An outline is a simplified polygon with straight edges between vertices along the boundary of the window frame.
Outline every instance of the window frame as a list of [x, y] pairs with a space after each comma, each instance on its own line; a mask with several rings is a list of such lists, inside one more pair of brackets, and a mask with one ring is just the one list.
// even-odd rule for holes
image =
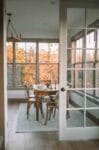
[[[75, 73], [77, 71], [76, 69], [76, 65], [80, 64], [81, 66], [82, 64], [82, 72], [84, 71], [83, 69], [83, 65], [87, 65], [88, 63], [92, 63], [93, 65], [93, 67], [88, 70], [93, 71], [93, 83], [92, 87], [94, 88], [98, 88], [96, 86], [96, 79], [97, 81], [96, 77], [96, 73], [97, 69], [96, 66], [99, 62], [97, 59], [97, 53], [99, 50], [98, 46], [99, 32], [99, 28], [91, 29], [91, 31], [90, 29], [90, 27], [87, 29], [90, 30], [90, 31], [91, 32], [87, 32], [87, 33], [86, 37], [89, 33], [90, 34], [93, 32], [94, 33], [95, 45], [94, 52], [95, 50], [94, 54], [95, 52], [94, 57], [94, 61], [90, 62], [92, 61], [85, 61], [84, 63], [84, 58], [86, 51], [87, 50], [89, 49], [90, 51], [90, 48], [87, 48], [87, 46], [85, 51], [85, 48], [82, 47], [81, 49], [83, 50], [82, 53], [82, 62], [76, 62], [76, 59], [74, 59], [74, 63], [70, 65], [74, 66], [73, 69], [74, 67], [74, 72], [73, 76], [74, 80], [73, 87], [76, 88], [82, 88], [84, 87], [83, 82], [84, 84], [84, 73], [82, 73], [82, 86], [80, 87], [76, 87], [76, 79], [77, 81]], [[80, 36], [78, 32], [77, 37], [76, 39], [76, 35], [72, 38], [71, 43], [74, 42], [75, 47], [72, 48], [77, 49], [76, 47], [76, 43], [78, 39], [79, 41], [82, 37], [84, 43], [85, 39], [87, 38], [83, 36], [85, 35], [81, 36], [83, 35]], [[97, 91], [93, 90], [93, 94], [91, 94], [87, 92], [88, 95], [91, 95], [97, 97], [96, 92]], [[77, 52], [76, 51], [76, 50], [74, 50], [75, 52], [75, 57]], [[81, 35], [81, 32], [80, 33]]]
[[[30, 42], [34, 43], [35, 41], [36, 45], [36, 62], [35, 63], [33, 62], [34, 63], [31, 62], [27, 63], [29, 62], [20, 63], [16, 63], [15, 52], [16, 47], [15, 46], [16, 42], [13, 42], [12, 40], [13, 55], [13, 62], [9, 63], [11, 62], [7, 62], [7, 65], [12, 65], [13, 66], [12, 75], [13, 73], [12, 78], [12, 87], [9, 87], [8, 85], [8, 90], [23, 90], [24, 87], [22, 87], [18, 88], [16, 85], [16, 65], [20, 64], [21, 65], [27, 65], [25, 64], [35, 65], [36, 67], [36, 74], [39, 76], [36, 76], [35, 81], [35, 83], [40, 83], [40, 78], [39, 80], [40, 76], [39, 73], [39, 69], [38, 69], [40, 64], [43, 64], [39, 62], [39, 45], [38, 47], [39, 43], [54, 43], [58, 44], [58, 62], [56, 63], [42, 63], [46, 65], [51, 64], [55, 64], [56, 65], [57, 63], [58, 67], [58, 83], [59, 81], [59, 43], [57, 39], [55, 39], [49, 40], [51, 39], [45, 40], [32, 40], [28, 39], [30, 40], [25, 39], [23, 40], [20, 42], [29, 43], [27, 42], [31, 43]], [[7, 41], [10, 42], [12, 41]]]

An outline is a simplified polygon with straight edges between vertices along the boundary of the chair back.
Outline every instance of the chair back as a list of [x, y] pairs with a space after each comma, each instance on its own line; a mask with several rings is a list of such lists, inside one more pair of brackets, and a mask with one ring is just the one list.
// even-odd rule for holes
[[25, 94], [26, 98], [29, 98], [29, 87], [27, 82], [24, 82]]

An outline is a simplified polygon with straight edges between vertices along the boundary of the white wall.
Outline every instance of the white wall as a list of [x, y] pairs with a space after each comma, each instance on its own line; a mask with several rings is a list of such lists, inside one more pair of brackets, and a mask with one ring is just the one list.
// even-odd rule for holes
[[20, 99], [25, 98], [25, 94], [24, 90], [8, 90], [8, 99]]

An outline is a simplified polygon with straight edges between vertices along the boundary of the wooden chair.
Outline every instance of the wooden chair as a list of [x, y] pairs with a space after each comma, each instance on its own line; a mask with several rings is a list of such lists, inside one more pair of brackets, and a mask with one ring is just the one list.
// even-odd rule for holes
[[[47, 125], [48, 118], [50, 121], [50, 119], [53, 112], [53, 117], [55, 117], [56, 109], [60, 108], [59, 107], [58, 104], [59, 96], [59, 92], [57, 92], [55, 98], [52, 94], [52, 96], [50, 96], [50, 100], [49, 103], [48, 101], [46, 105], [47, 109], [45, 121], [44, 125]], [[69, 107], [70, 93], [68, 93], [67, 100], [67, 109]], [[70, 114], [68, 109], [66, 112], [66, 119], [70, 118]]]
[[48, 118], [50, 120], [52, 113], [54, 118], [55, 117], [56, 109], [58, 109], [58, 93], [57, 91], [56, 95], [51, 95], [50, 98], [49, 102], [46, 103], [46, 108], [47, 108], [45, 121], [44, 125], [47, 125]]
[[[25, 94], [27, 102], [27, 110], [26, 115], [27, 113], [27, 118], [28, 120], [29, 112], [29, 111], [31, 104], [34, 104], [34, 107], [36, 107], [36, 102], [35, 98], [36, 98], [34, 94], [30, 94], [30, 90], [28, 89], [30, 89], [29, 85], [26, 81], [24, 82]], [[42, 106], [42, 103], [40, 103], [40, 110], [43, 117], [44, 117]]]

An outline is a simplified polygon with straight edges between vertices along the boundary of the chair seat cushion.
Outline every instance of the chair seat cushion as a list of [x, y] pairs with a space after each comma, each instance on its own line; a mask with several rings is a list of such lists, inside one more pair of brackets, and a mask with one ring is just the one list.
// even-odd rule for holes
[[29, 98], [30, 103], [31, 102], [35, 102], [35, 98]]
[[35, 98], [35, 95], [34, 94], [30, 94], [29, 97], [31, 98]]

